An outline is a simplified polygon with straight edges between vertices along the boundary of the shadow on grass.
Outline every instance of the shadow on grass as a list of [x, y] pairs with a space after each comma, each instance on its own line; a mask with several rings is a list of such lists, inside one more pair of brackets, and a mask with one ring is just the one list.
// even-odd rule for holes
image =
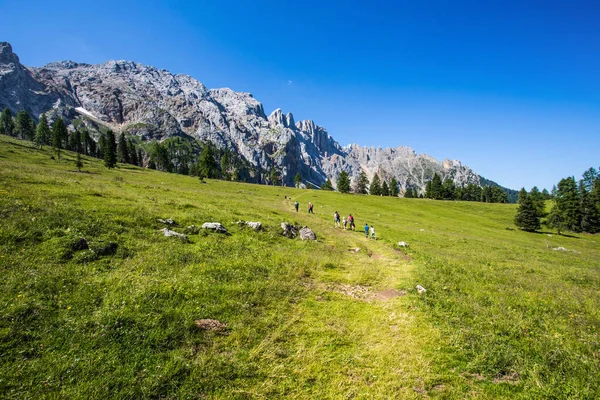
[[530, 233], [549, 235], [553, 235], [570, 238], [579, 239], [580, 239], [580, 237], [567, 234], [563, 233], [558, 234], [560, 233], [545, 231], [536, 231]]

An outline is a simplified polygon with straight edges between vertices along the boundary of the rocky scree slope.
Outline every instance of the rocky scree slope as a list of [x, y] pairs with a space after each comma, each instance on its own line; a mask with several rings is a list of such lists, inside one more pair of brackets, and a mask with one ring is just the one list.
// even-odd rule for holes
[[235, 92], [229, 89], [207, 89], [202, 83], [187, 75], [178, 74], [128, 61], [110, 61], [96, 65], [77, 63], [70, 61], [54, 62], [39, 68], [23, 66], [9, 43], [0, 42], [0, 108], [8, 107], [13, 113], [24, 109], [37, 119], [43, 113], [47, 113], [51, 122], [60, 115], [71, 124], [77, 120], [93, 130], [100, 124], [119, 132], [137, 136], [144, 140], [162, 140], [176, 135], [211, 142], [220, 147], [230, 149], [266, 173], [275, 166], [280, 172], [286, 185], [293, 185], [294, 176], [299, 173], [307, 184], [319, 186], [329, 177], [335, 186], [338, 174], [345, 170], [354, 178], [363, 170], [370, 179], [377, 173], [386, 180], [396, 177], [402, 189], [410, 187], [424, 191], [426, 182], [432, 178], [434, 173], [454, 180], [457, 185], [481, 184], [480, 176], [457, 161], [438, 161], [428, 155], [418, 154], [409, 147], [387, 148], [368, 148], [355, 145], [341, 147], [324, 129], [310, 120], [295, 121], [291, 113], [284, 114], [279, 108], [267, 117], [261, 104], [248, 93]]

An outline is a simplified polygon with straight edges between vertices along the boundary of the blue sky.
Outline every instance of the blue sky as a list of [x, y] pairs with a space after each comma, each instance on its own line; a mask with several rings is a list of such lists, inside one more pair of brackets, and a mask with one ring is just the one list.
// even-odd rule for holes
[[562, 178], [573, 175], [578, 179], [587, 167], [600, 167], [600, 3], [592, 1], [358, 1], [288, 1], [105, 1], [101, 2], [32, 0], [25, 3], [0, 0], [0, 40], [10, 42], [24, 64], [34, 66], [65, 59], [96, 64], [111, 59], [126, 59], [193, 76], [210, 88], [223, 87], [250, 92], [264, 104], [267, 113], [278, 107], [293, 113], [296, 120], [311, 119], [325, 127], [339, 143], [381, 147], [406, 145], [440, 159], [458, 159], [487, 178], [511, 188], [550, 188]]

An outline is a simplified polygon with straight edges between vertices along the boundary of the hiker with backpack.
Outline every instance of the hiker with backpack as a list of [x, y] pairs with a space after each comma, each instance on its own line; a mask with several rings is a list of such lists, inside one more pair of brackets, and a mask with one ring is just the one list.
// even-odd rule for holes
[[338, 212], [336, 211], [335, 210], [334, 217], [334, 222], [335, 226], [339, 228], [340, 226], [340, 216]]

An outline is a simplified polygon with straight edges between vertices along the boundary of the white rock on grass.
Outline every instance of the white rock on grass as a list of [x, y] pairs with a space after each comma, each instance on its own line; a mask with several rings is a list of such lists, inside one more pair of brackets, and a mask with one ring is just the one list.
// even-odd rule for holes
[[223, 225], [217, 222], [207, 222], [202, 225], [203, 230], [204, 229], [206, 229], [213, 230], [220, 233], [227, 233], [227, 231], [225, 227], [223, 227]]
[[404, 242], [405, 241], [400, 241], [399, 243], [398, 241], [398, 246], [401, 247], [409, 247], [408, 243]]
[[291, 224], [282, 221], [281, 225], [282, 231], [283, 229], [282, 235], [289, 238], [293, 238], [292, 239], [296, 237], [298, 233], [299, 228]]
[[187, 242], [189, 240], [187, 235], [170, 230], [167, 228], [163, 228], [162, 231], [165, 237], [177, 237]]
[[246, 225], [251, 228], [255, 230], [256, 231], [260, 231], [262, 228], [262, 223], [260, 222], [252, 222], [248, 221], [247, 223], [246, 221]]
[[158, 219], [159, 222], [170, 226], [178, 226], [178, 225], [174, 220], [169, 218], [169, 219], [164, 220], [162, 219]]
[[416, 288], [417, 290], [419, 295], [420, 295], [426, 292], [427, 290], [422, 286], [418, 284], [417, 286], [416, 284]]
[[301, 229], [300, 230], [300, 238], [303, 240], [316, 240], [316, 234], [309, 228], [305, 226]]

